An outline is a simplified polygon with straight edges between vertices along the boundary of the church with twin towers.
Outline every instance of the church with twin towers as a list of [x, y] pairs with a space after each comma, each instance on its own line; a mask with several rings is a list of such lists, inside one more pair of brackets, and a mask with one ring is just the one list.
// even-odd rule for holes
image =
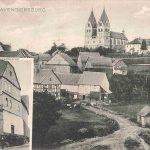
[[125, 46], [128, 42], [128, 40], [125, 34], [124, 29], [122, 32], [118, 32], [110, 31], [110, 22], [105, 10], [105, 8], [104, 8], [102, 13], [98, 21], [99, 22], [97, 22], [93, 12], [93, 10], [92, 10], [85, 28], [85, 41], [84, 46], [92, 50], [98, 47], [102, 46], [102, 47], [114, 49], [120, 51], [125, 49]]

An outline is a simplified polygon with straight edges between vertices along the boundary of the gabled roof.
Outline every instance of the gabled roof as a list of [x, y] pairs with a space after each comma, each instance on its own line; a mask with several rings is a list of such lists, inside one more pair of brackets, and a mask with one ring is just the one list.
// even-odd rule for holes
[[33, 56], [29, 53], [29, 51], [24, 49], [20, 49], [16, 51], [0, 51], [0, 57], [18, 57], [29, 58]]
[[128, 43], [131, 44], [141, 44], [142, 43], [140, 38], [135, 38], [135, 39]]
[[147, 105], [143, 107], [139, 113], [140, 116], [145, 116], [150, 115], [150, 107]]
[[150, 46], [150, 39], [146, 39], [136, 38], [135, 39], [129, 42], [128, 44], [142, 44], [142, 41], [145, 40], [148, 46], [149, 44]]
[[109, 20], [105, 10], [104, 8], [101, 16], [99, 22], [102, 22], [105, 26], [107, 22], [108, 24], [109, 22]]
[[69, 64], [71, 66], [77, 66], [77, 64], [72, 60], [73, 59], [66, 54], [64, 53], [59, 53]]
[[38, 56], [38, 60], [42, 61], [42, 60], [46, 61], [50, 60], [52, 56], [48, 54], [39, 54]]
[[15, 76], [16, 76], [17, 85], [13, 83], [14, 82], [9, 80], [10, 82], [14, 84], [17, 88], [21, 89], [18, 79], [16, 74], [15, 69], [11, 63], [7, 61], [1, 60], [0, 58], [0, 77], [4, 76], [2, 77], [6, 76], [4, 75], [5, 71], [6, 70], [8, 65], [9, 65], [13, 68]]
[[10, 51], [11, 50], [11, 46], [6, 44], [4, 44], [1, 42], [0, 41], [0, 45], [3, 51]]
[[106, 74], [107, 73], [101, 72], [96, 72], [84, 71], [82, 75], [79, 80], [78, 84], [85, 85], [100, 85], [102, 82]]
[[95, 57], [93, 58], [100, 57], [100, 54], [97, 52], [80, 52], [79, 54], [79, 58], [80, 57], [82, 62], [87, 62], [88, 58], [91, 57]]
[[4, 76], [3, 75], [7, 67], [8, 62], [3, 60], [0, 60], [0, 76]]
[[93, 11], [92, 9], [89, 19], [87, 20], [91, 23], [92, 27], [96, 28], [97, 24]]
[[[54, 70], [45, 69], [41, 69], [39, 70], [35, 70], [34, 75], [34, 83], [37, 84], [49, 84], [50, 81], [51, 83], [52, 84], [60, 84], [60, 82], [56, 75], [53, 71]], [[48, 79], [52, 76], [54, 76], [56, 80], [49, 81], [51, 80]]]
[[89, 59], [87, 61], [85, 68], [88, 68], [90, 64], [91, 67], [98, 66], [103, 66], [112, 67], [113, 65], [113, 63], [112, 58], [102, 56], [100, 57], [96, 57], [98, 58], [93, 57], [89, 57]]
[[110, 31], [110, 37], [113, 38], [125, 40], [128, 40], [124, 33], [122, 33]]
[[73, 73], [75, 74], [71, 73], [66, 74], [64, 73], [55, 73], [57, 77], [58, 77], [62, 84], [67, 85], [77, 85], [80, 78], [81, 74], [77, 74]]

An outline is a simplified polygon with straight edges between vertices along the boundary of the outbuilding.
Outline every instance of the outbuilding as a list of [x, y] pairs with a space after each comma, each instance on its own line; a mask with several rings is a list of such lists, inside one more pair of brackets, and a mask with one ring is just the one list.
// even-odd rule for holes
[[137, 117], [137, 122], [143, 127], [150, 126], [150, 107], [146, 105], [147, 106], [144, 106], [138, 114]]

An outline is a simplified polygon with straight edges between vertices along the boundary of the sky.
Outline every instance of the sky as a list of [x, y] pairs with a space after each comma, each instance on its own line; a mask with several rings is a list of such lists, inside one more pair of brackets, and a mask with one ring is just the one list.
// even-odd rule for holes
[[[24, 48], [36, 52], [42, 52], [46, 51], [52, 47], [53, 42], [60, 43], [64, 43], [69, 48], [80, 46], [84, 46], [85, 26], [89, 17], [91, 10], [93, 9], [97, 22], [101, 15], [103, 8], [105, 8], [107, 14], [110, 21], [111, 31], [122, 32], [123, 28], [127, 37], [130, 41], [137, 37], [146, 38], [150, 38], [150, 0], [4, 0], [0, 0], [0, 31], [0, 41], [6, 44], [11, 44], [13, 50], [17, 50], [20, 48]], [[4, 11], [5, 8], [30, 8], [30, 10], [22, 12], [20, 11]], [[31, 8], [35, 10], [31, 12]]]

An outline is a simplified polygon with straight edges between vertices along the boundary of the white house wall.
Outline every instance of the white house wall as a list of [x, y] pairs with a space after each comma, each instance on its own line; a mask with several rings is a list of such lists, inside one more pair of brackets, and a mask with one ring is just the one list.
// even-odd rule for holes
[[64, 89], [70, 92], [78, 93], [78, 85], [61, 85], [61, 89]]
[[84, 95], [88, 95], [92, 92], [90, 91], [96, 92], [100, 92], [100, 86], [96, 86], [84, 85], [79, 85], [79, 94]]
[[15, 115], [7, 112], [8, 111], [3, 111], [3, 131], [6, 133], [11, 133], [11, 125], [14, 125], [14, 133], [19, 135], [23, 135], [24, 134], [23, 127], [23, 122], [22, 118]]

